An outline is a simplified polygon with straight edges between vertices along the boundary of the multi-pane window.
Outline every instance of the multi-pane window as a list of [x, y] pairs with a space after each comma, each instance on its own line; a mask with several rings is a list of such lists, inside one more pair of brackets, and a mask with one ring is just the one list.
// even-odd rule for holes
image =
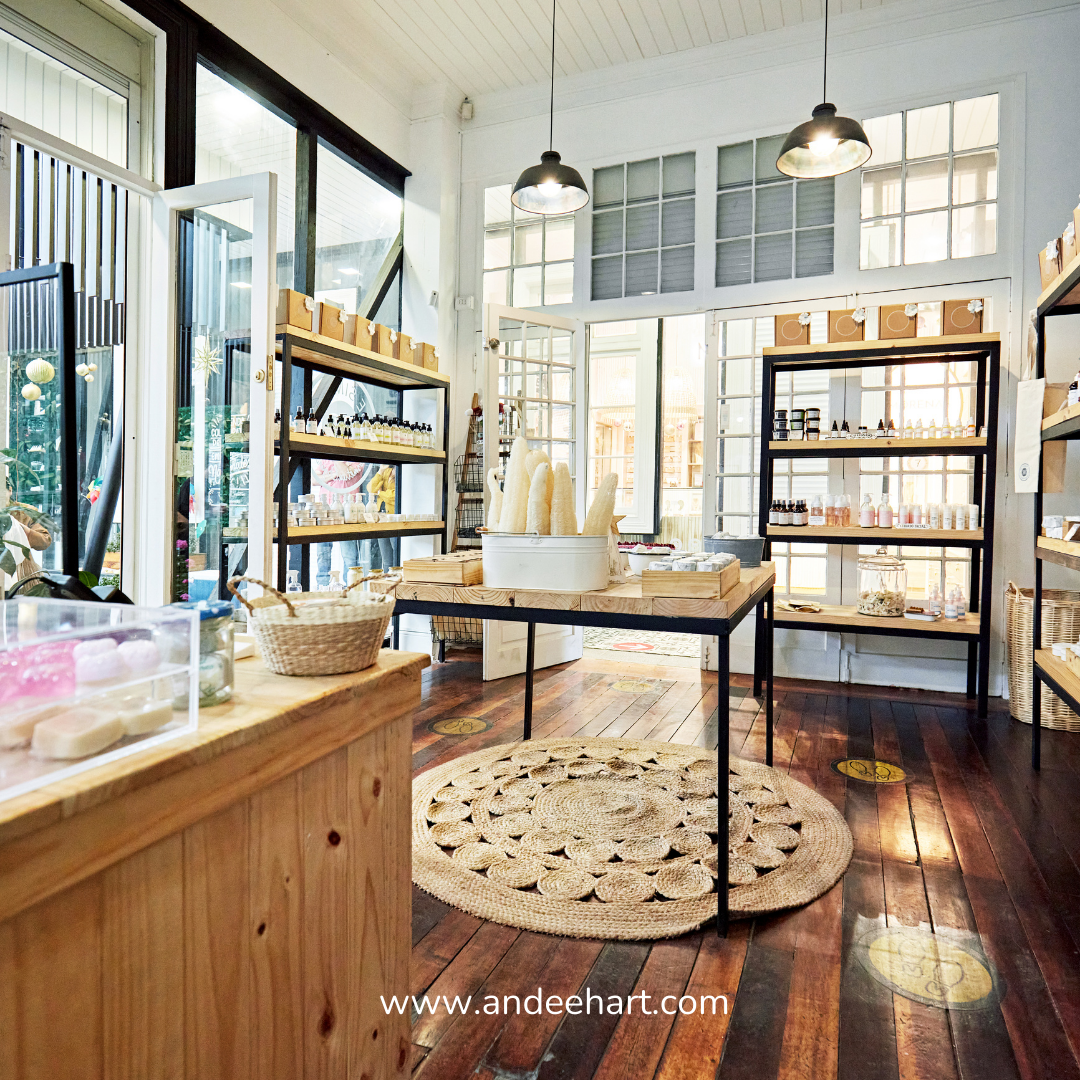
[[860, 268], [865, 269], [930, 262], [996, 253], [997, 228], [998, 124], [998, 98], [996, 94], [876, 117], [863, 122], [873, 150], [870, 167], [862, 171]]
[[572, 303], [573, 297], [574, 214], [548, 217], [523, 211], [512, 205], [510, 184], [485, 190], [484, 266], [483, 293], [485, 302], [527, 308]]
[[793, 180], [776, 170], [776, 160], [785, 136], [776, 136], [720, 147], [718, 153], [718, 178], [715, 281], [716, 287], [831, 274], [833, 270], [834, 179]]
[[593, 175], [591, 298], [595, 300], [694, 290], [695, 190], [695, 152], [690, 152], [595, 169]]

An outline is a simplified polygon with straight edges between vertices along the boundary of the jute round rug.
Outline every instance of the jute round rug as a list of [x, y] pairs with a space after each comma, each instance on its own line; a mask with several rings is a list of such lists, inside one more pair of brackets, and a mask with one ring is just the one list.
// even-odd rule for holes
[[[575, 937], [649, 939], [677, 936], [701, 926], [716, 915], [717, 772], [715, 754], [679, 744], [606, 738], [536, 740], [489, 748], [461, 757], [417, 777], [413, 789], [413, 880], [421, 889], [477, 917], [525, 929]], [[733, 917], [745, 917], [802, 905], [825, 893], [843, 874], [852, 855], [852, 838], [844, 819], [824, 797], [771, 767], [731, 757], [726, 788], [729, 812], [729, 907]]]

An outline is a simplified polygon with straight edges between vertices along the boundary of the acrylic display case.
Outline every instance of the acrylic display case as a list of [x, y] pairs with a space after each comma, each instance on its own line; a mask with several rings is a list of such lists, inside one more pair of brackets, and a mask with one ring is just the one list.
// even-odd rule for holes
[[0, 602], [0, 801], [82, 771], [130, 755], [198, 728], [199, 612], [171, 607], [154, 608], [21, 597]]

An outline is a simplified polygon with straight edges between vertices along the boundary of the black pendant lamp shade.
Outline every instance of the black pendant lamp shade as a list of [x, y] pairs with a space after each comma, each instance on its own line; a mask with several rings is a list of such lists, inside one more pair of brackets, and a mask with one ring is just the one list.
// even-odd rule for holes
[[585, 206], [589, 200], [587, 188], [579, 172], [570, 166], [562, 164], [559, 153], [552, 150], [542, 152], [540, 165], [530, 167], [523, 171], [516, 183], [511, 198], [515, 206], [524, 211], [540, 214], [561, 214], [573, 212]]
[[776, 164], [777, 169], [784, 174], [799, 178], [829, 177], [843, 174], [863, 165], [871, 157], [871, 147], [862, 126], [851, 118], [837, 116], [835, 104], [823, 103], [813, 109], [813, 119], [794, 128], [786, 138]]
[[[797, 178], [815, 178], [836, 176], [860, 167], [870, 158], [872, 151], [867, 137], [861, 125], [853, 119], [836, 116], [836, 106], [826, 101], [814, 108], [811, 120], [798, 126], [788, 134], [775, 166], [781, 173]], [[827, 97], [828, 0], [824, 2], [823, 98]]]
[[589, 200], [588, 190], [579, 172], [571, 167], [561, 163], [560, 155], [552, 149], [555, 40], [555, 0], [553, 0], [551, 70], [551, 89], [549, 123], [549, 150], [541, 154], [541, 164], [525, 169], [516, 182], [511, 197], [512, 204], [526, 212], [544, 215], [553, 215], [571, 213], [585, 206]]

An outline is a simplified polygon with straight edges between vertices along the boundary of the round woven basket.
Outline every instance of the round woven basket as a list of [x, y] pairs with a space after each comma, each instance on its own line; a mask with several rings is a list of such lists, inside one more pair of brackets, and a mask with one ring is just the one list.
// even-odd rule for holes
[[[249, 611], [249, 624], [265, 664], [275, 673], [292, 676], [314, 676], [355, 672], [375, 664], [395, 605], [393, 595], [347, 594], [367, 578], [348, 587], [340, 597], [328, 598], [326, 593], [304, 593], [287, 596], [257, 579], [246, 577], [234, 577], [228, 583], [229, 589]], [[236, 586], [242, 580], [262, 586], [266, 594], [250, 602], [237, 591]]]
[[[1016, 719], [1029, 725], [1032, 721], [1033, 661], [1033, 589], [1020, 589], [1010, 581], [1006, 591], [1006, 630], [1010, 707], [1010, 713]], [[1059, 641], [1074, 642], [1080, 639], [1080, 592], [1064, 590], [1044, 589], [1042, 593], [1042, 648], [1048, 648]], [[1043, 684], [1041, 704], [1041, 726], [1048, 729], [1080, 732], [1080, 717]]]

